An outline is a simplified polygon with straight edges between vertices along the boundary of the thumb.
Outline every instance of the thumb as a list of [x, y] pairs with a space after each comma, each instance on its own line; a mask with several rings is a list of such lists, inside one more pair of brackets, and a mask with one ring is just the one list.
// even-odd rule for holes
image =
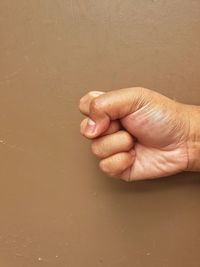
[[108, 92], [93, 99], [90, 104], [89, 111], [89, 117], [87, 125], [85, 129], [85, 135], [89, 138], [95, 138], [97, 137], [109, 128], [109, 126], [112, 120], [120, 119], [136, 111], [140, 107], [142, 102], [141, 98], [151, 90], [140, 88], [139, 86], [134, 88], [129, 88], [112, 91]]

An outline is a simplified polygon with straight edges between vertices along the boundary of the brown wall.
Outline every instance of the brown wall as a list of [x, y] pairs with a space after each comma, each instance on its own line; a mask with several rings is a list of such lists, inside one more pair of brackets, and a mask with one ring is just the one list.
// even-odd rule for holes
[[180, 101], [189, 103], [200, 104], [200, 1], [176, 0], [172, 1], [158, 0], [95, 0], [31, 0], [0, 0], [0, 267], [31, 267], [38, 266], [61, 267], [152, 267], [197, 267], [200, 263], [200, 201], [199, 174], [187, 173], [161, 180], [128, 184], [110, 179], [99, 172], [97, 162], [91, 155], [88, 141], [83, 140], [79, 133], [79, 123], [81, 119], [77, 106], [79, 98], [89, 90], [114, 89], [139, 85], [154, 89]]

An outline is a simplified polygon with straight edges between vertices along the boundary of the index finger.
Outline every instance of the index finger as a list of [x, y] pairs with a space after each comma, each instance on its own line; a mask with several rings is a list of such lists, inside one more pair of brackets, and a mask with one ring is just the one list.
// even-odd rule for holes
[[138, 87], [133, 88], [129, 88], [112, 91], [106, 93], [95, 98], [90, 102], [89, 113], [90, 120], [88, 120], [88, 124], [85, 130], [86, 130], [85, 135], [89, 138], [95, 138], [99, 136], [103, 132], [109, 128], [110, 121], [120, 119], [138, 110], [144, 103], [146, 98], [145, 97], [150, 90]]
[[90, 109], [90, 105], [93, 99], [103, 94], [104, 94], [104, 92], [98, 91], [91, 91], [89, 92], [80, 99], [79, 108], [80, 112], [84, 115], [89, 116]]

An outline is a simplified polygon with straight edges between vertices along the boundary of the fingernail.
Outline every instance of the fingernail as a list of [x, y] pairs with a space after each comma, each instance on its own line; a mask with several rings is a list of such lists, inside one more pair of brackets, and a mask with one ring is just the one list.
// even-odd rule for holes
[[85, 133], [92, 134], [93, 133], [96, 127], [96, 123], [92, 120], [89, 118], [88, 119], [85, 131], [87, 132]]

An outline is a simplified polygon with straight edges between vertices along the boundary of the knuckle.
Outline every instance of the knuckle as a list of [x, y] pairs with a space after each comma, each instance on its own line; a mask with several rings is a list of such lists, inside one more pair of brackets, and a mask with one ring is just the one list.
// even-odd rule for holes
[[82, 97], [79, 101], [79, 110], [81, 110], [83, 104], [83, 100]]
[[124, 139], [130, 140], [131, 136], [130, 135], [127, 131], [121, 131], [121, 134]]
[[126, 137], [127, 141], [127, 143], [129, 146], [133, 146], [134, 141], [133, 140], [133, 139], [131, 135], [127, 133]]
[[100, 157], [101, 153], [100, 148], [99, 150], [99, 145], [95, 142], [94, 141], [91, 145], [91, 149], [93, 154], [97, 157]]
[[84, 95], [80, 98], [79, 103], [84, 103], [87, 96], [88, 95]]
[[81, 112], [84, 108], [85, 104], [86, 100], [85, 102], [86, 97], [84, 95], [79, 101], [79, 109]]
[[133, 139], [131, 135], [126, 131], [120, 131], [120, 136], [123, 142], [124, 142], [128, 145], [132, 145], [133, 143]]
[[92, 98], [96, 97], [100, 94], [96, 91], [89, 91], [88, 94], [89, 97]]
[[118, 160], [116, 160], [116, 158], [111, 159], [110, 157], [109, 162], [107, 159], [103, 160], [100, 161], [99, 166], [102, 172], [103, 172], [108, 176], [114, 178], [120, 178], [121, 172], [124, 170], [120, 167], [117, 167], [117, 164], [121, 162], [118, 162]]
[[101, 109], [101, 103], [98, 98], [94, 98], [91, 102], [91, 103], [90, 107], [92, 111], [100, 111]]
[[90, 98], [94, 98], [94, 91], [89, 91], [87, 94], [88, 97]]
[[100, 160], [99, 166], [102, 171], [107, 174], [109, 174], [109, 169], [108, 171], [107, 165], [106, 165], [104, 160], [102, 160], [101, 162]]
[[105, 173], [109, 175], [109, 174], [114, 173], [115, 165], [115, 161], [111, 158], [107, 158], [109, 159], [104, 159], [100, 161], [99, 165], [101, 170]]

